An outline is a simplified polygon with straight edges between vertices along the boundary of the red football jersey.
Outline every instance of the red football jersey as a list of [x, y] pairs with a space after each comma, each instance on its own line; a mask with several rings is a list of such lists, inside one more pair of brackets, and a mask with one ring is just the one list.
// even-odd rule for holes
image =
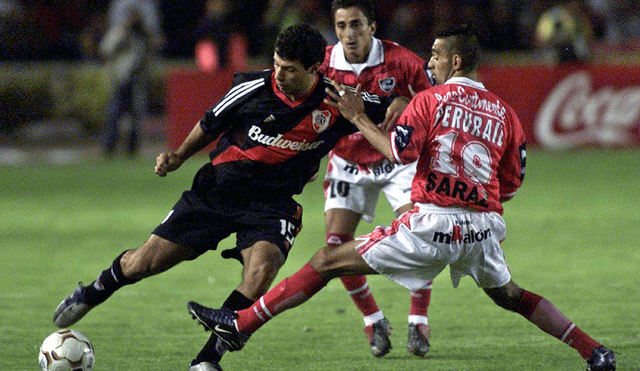
[[430, 203], [440, 206], [454, 206], [469, 207], [482, 211], [495, 211], [502, 214], [503, 210], [500, 200], [511, 198], [521, 185], [525, 173], [526, 139], [518, 118], [513, 109], [497, 96], [486, 90], [481, 83], [465, 78], [452, 78], [444, 84], [422, 92], [414, 97], [400, 118], [396, 127], [389, 135], [396, 160], [403, 163], [412, 162], [418, 157], [417, 172], [412, 184], [412, 203]]
[[[345, 59], [342, 43], [327, 47], [325, 59], [320, 71], [329, 78], [354, 87], [362, 83], [362, 90], [381, 96], [388, 96], [394, 93], [407, 97], [412, 97], [407, 85], [410, 85], [415, 93], [431, 87], [426, 71], [426, 62], [410, 50], [390, 41], [373, 38], [371, 51], [365, 64], [361, 65], [352, 65]], [[361, 133], [357, 132], [340, 140], [333, 150], [334, 153], [343, 158], [359, 164], [365, 165], [381, 161], [385, 158], [363, 137]]]

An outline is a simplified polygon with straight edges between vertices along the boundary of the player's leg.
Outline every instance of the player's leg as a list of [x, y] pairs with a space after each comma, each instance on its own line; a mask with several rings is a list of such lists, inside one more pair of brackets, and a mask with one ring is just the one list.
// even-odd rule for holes
[[131, 107], [130, 111], [131, 121], [130, 129], [128, 134], [127, 151], [129, 155], [135, 155], [139, 148], [140, 142], [140, 137], [141, 129], [144, 123], [145, 118], [147, 114], [148, 104], [148, 85], [146, 73], [145, 71], [141, 71], [132, 77]]
[[[430, 348], [430, 339], [431, 329], [428, 323], [428, 308], [430, 304], [432, 281], [426, 288], [416, 291], [410, 293], [410, 312], [408, 318], [407, 351], [417, 356], [424, 357]], [[411, 202], [411, 184], [415, 175], [417, 162], [406, 165], [396, 165], [388, 164], [382, 165], [389, 171], [381, 171], [387, 182], [382, 189], [388, 201], [398, 216], [407, 211], [412, 210], [414, 206]]]
[[276, 315], [286, 310], [297, 306], [305, 302], [323, 288], [333, 278], [342, 276], [376, 274], [382, 272], [407, 288], [423, 288], [445, 268], [446, 264], [438, 261], [430, 251], [428, 255], [417, 253], [407, 242], [421, 237], [415, 234], [409, 222], [413, 213], [406, 213], [401, 219], [393, 222], [392, 226], [387, 228], [379, 227], [367, 236], [366, 240], [350, 241], [336, 247], [325, 247], [318, 251], [310, 261], [291, 277], [286, 278], [264, 295], [249, 308], [235, 313], [223, 310], [210, 309], [193, 302], [189, 303], [189, 311], [198, 318], [200, 322], [234, 349], [242, 348], [250, 335]]
[[[408, 352], [423, 358], [429, 350], [430, 346], [430, 341], [431, 329], [428, 323], [428, 309], [430, 302], [433, 281], [431, 281], [426, 288], [410, 292], [410, 312], [408, 318], [407, 349]], [[396, 210], [396, 214], [400, 215], [405, 212], [413, 209], [413, 203], [403, 205], [403, 206]]]
[[[249, 247], [240, 251], [243, 263], [243, 279], [241, 283], [223, 303], [222, 308], [232, 312], [248, 308], [261, 296], [266, 293], [285, 261], [285, 257], [281, 250], [274, 244], [264, 241], [260, 241]], [[189, 371], [198, 371], [221, 370], [219, 363], [228, 349], [226, 344], [213, 333], [207, 342], [191, 363]]]
[[97, 279], [87, 286], [80, 284], [73, 294], [62, 301], [54, 313], [54, 324], [61, 328], [69, 327], [78, 321], [93, 308], [108, 299], [114, 292], [123, 287], [134, 283], [142, 279], [164, 271], [187, 259], [193, 258], [196, 254], [194, 250], [188, 247], [182, 246], [155, 235], [151, 236], [140, 248], [125, 251], [116, 258], [109, 267], [100, 273]]
[[502, 308], [518, 313], [537, 326], [543, 331], [555, 337], [578, 351], [582, 358], [588, 361], [588, 370], [615, 370], [615, 358], [613, 352], [608, 350], [581, 330], [547, 299], [519, 287], [510, 280], [506, 285], [496, 288], [485, 288], [484, 291]]
[[351, 241], [336, 247], [325, 247], [317, 252], [312, 259], [293, 275], [285, 279], [265, 294], [249, 308], [233, 313], [228, 311], [210, 309], [193, 302], [189, 303], [189, 310], [205, 328], [213, 332], [235, 350], [242, 348], [249, 335], [254, 332], [272, 318], [283, 311], [296, 307], [305, 302], [322, 289], [333, 278], [348, 275], [377, 274], [364, 260], [355, 248], [357, 241]]
[[[367, 208], [375, 207], [375, 200], [370, 202], [363, 188], [346, 182], [328, 178], [325, 182], [325, 192], [326, 196], [325, 213], [326, 243], [331, 247], [353, 240], [357, 226]], [[391, 326], [376, 303], [365, 276], [347, 276], [339, 278], [356, 306], [362, 312], [365, 325], [364, 331], [367, 336], [371, 349], [372, 354], [377, 357], [384, 356], [391, 348], [389, 337], [391, 333]]]
[[113, 90], [109, 99], [108, 116], [104, 125], [101, 129], [101, 140], [103, 147], [104, 155], [108, 157], [113, 155], [119, 139], [119, 126], [125, 112], [126, 112], [128, 87], [122, 84], [116, 84], [113, 88]]
[[[289, 251], [292, 247], [296, 237], [301, 228], [302, 207], [291, 199], [281, 203], [261, 205], [251, 204], [251, 211], [239, 212], [243, 216], [236, 221], [244, 225], [244, 230], [236, 233], [238, 247], [221, 252], [224, 258], [235, 258], [243, 264], [242, 282], [225, 301], [222, 308], [227, 314], [250, 307], [255, 301], [266, 292], [273, 282], [279, 270], [285, 262]], [[229, 347], [217, 336], [213, 334], [191, 364], [190, 371], [200, 371], [221, 370], [219, 363]], [[282, 219], [282, 213], [291, 215], [286, 219]], [[268, 214], [273, 214], [273, 218], [264, 218]], [[247, 230], [246, 225], [251, 225], [254, 227]], [[283, 229], [283, 221], [287, 225]]]
[[243, 279], [237, 290], [246, 297], [254, 301], [267, 292], [280, 269], [285, 262], [285, 257], [282, 252], [275, 244], [265, 241], [259, 241], [249, 248], [241, 251], [244, 263], [243, 274]]
[[[211, 248], [215, 248], [220, 240], [231, 233], [224, 224], [224, 220], [219, 220], [216, 216], [219, 211], [208, 209], [207, 204], [200, 199], [195, 191], [186, 191], [160, 225], [156, 227], [147, 241], [137, 249], [125, 251], [114, 260], [110, 267], [103, 271], [91, 285], [85, 287], [81, 285], [58, 306], [54, 315], [54, 323], [60, 327], [67, 327], [78, 321], [91, 309], [104, 301], [117, 290], [124, 286], [166, 270], [187, 259], [194, 259], [199, 255]], [[216, 225], [216, 229], [212, 230], [210, 225]]]
[[[341, 282], [351, 297], [357, 308], [361, 311], [365, 325], [364, 331], [366, 335], [373, 355], [377, 357], [385, 356], [391, 348], [391, 344], [389, 338], [392, 329], [390, 324], [379, 308], [370, 289], [366, 277], [362, 275], [340, 277]], [[329, 247], [337, 247], [344, 243], [352, 240], [361, 215], [350, 210], [335, 208], [325, 211], [326, 228], [327, 232], [326, 237], [327, 243]]]
[[[424, 358], [430, 347], [430, 339], [431, 329], [428, 323], [428, 309], [430, 302], [432, 286], [433, 282], [430, 282], [426, 288], [410, 292], [410, 312], [408, 318], [407, 347], [408, 352]], [[396, 214], [400, 215], [405, 212], [413, 209], [413, 204], [409, 203], [404, 205], [396, 210]]]

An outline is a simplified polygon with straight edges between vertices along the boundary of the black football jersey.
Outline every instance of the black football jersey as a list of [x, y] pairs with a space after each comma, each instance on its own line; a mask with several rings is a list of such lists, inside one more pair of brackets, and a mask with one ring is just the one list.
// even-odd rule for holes
[[[316, 84], [306, 98], [292, 103], [277, 89], [271, 69], [258, 72], [238, 73], [234, 76], [232, 87], [220, 101], [206, 112], [200, 123], [204, 132], [216, 138], [220, 137], [216, 147], [210, 154], [215, 174], [215, 187], [223, 187], [234, 192], [246, 192], [279, 196], [288, 196], [300, 193], [307, 182], [318, 170], [321, 159], [331, 150], [340, 138], [357, 131], [356, 127], [340, 115], [337, 109], [324, 103], [326, 87], [333, 88], [329, 81], [321, 75]], [[364, 92], [365, 111], [374, 122], [382, 122], [386, 109], [391, 98], [382, 98]]]

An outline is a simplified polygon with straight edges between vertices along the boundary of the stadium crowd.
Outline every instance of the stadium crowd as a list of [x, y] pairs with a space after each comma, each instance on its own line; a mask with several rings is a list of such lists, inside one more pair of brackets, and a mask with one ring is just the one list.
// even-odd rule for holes
[[[585, 23], [590, 40], [617, 45], [637, 46], [640, 35], [640, 5], [634, 0], [565, 0], [560, 2], [552, 0], [515, 1], [505, 0], [440, 0], [436, 2], [413, 0], [403, 0], [391, 2], [378, 1], [378, 27], [377, 36], [396, 41], [424, 57], [427, 53], [435, 31], [443, 24], [473, 20], [478, 25], [484, 48], [490, 51], [535, 50], [535, 29], [540, 16], [551, 7], [561, 5], [569, 9], [575, 18]], [[272, 0], [254, 1], [206, 0], [180, 1], [156, 0], [161, 16], [161, 25], [167, 40], [162, 52], [164, 58], [187, 58], [193, 55], [198, 38], [207, 37], [206, 30], [212, 23], [216, 25], [217, 35], [241, 35], [246, 42], [248, 55], [258, 61], [270, 61], [270, 51], [278, 31], [295, 22], [310, 23], [320, 30], [331, 44], [336, 41], [332, 29], [330, 13], [330, 1], [314, 0]], [[0, 0], [0, 60], [22, 60], [83, 59], [98, 58], [97, 46], [106, 28], [106, 14], [111, 0]], [[219, 43], [230, 42], [237, 39], [223, 37]]]

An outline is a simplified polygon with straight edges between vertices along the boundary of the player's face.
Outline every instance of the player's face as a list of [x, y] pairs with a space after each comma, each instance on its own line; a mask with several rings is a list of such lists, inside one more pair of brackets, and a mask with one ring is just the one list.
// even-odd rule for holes
[[290, 61], [283, 59], [276, 53], [274, 53], [274, 64], [275, 76], [277, 88], [290, 98], [291, 100], [295, 100], [307, 94], [312, 88], [316, 78], [316, 73], [317, 68], [311, 67], [307, 70], [300, 61]]
[[345, 57], [349, 63], [362, 63], [366, 62], [369, 53], [371, 49], [372, 36], [376, 29], [376, 25], [373, 21], [370, 25], [368, 20], [359, 8], [355, 7], [337, 9], [335, 13], [334, 18], [334, 26], [337, 37], [344, 47]]
[[432, 47], [431, 57], [428, 63], [428, 67], [432, 72], [437, 85], [443, 84], [454, 74], [453, 62], [451, 53], [449, 52], [448, 43], [445, 39], [439, 38], [435, 40], [435, 41]]

